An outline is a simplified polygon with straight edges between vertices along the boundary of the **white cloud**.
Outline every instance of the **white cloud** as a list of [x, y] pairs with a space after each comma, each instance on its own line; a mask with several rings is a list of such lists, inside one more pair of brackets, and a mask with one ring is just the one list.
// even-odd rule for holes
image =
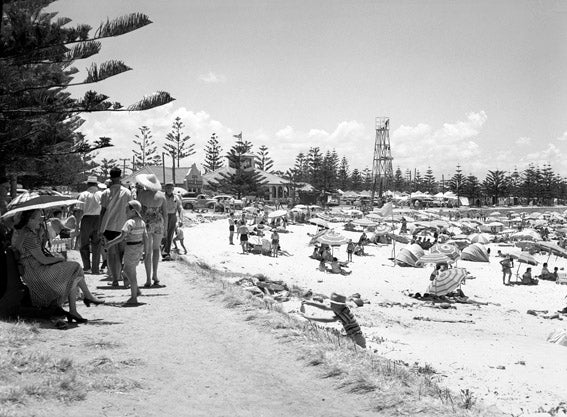
[[515, 143], [518, 145], [528, 145], [532, 143], [532, 139], [528, 137], [521, 137], [517, 139], [516, 139]]
[[203, 74], [199, 76], [199, 80], [204, 82], [207, 83], [223, 83], [227, 81], [227, 77], [221, 74], [217, 74], [213, 72], [208, 72], [207, 74]]
[[563, 133], [564, 134], [556, 139], [559, 141], [567, 141], [567, 131]]
[[437, 177], [444, 173], [454, 172], [456, 166], [460, 163], [465, 173], [471, 172], [475, 173], [482, 171], [485, 167], [480, 146], [476, 142], [487, 119], [487, 115], [484, 111], [468, 113], [465, 121], [459, 121], [451, 123], [443, 123], [440, 128], [435, 129], [425, 123], [421, 123], [413, 127], [403, 125], [393, 131], [391, 135], [391, 139], [394, 170], [398, 165], [403, 169], [416, 168], [423, 174], [430, 166]]
[[550, 142], [545, 149], [525, 155], [525, 157], [521, 159], [522, 169], [526, 168], [530, 163], [542, 167], [548, 163], [556, 173], [567, 172], [567, 155], [564, 154], [560, 148], [551, 143]]

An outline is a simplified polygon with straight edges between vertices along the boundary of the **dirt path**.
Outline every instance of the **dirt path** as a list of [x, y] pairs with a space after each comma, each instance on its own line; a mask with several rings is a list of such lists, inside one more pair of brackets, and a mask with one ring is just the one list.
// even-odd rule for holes
[[[138, 365], [121, 369], [120, 374], [142, 383], [142, 388], [128, 392], [90, 393], [85, 401], [44, 411], [53, 412], [62, 411], [68, 416], [267, 416], [358, 416], [377, 415], [370, 411], [367, 398], [338, 391], [331, 380], [318, 377], [317, 370], [306, 366], [298, 359], [293, 347], [279, 342], [272, 336], [246, 323], [238, 313], [222, 307], [218, 301], [208, 301], [202, 291], [192, 281], [192, 272], [180, 263], [170, 262], [159, 265], [163, 282], [167, 284], [167, 288], [146, 290], [140, 300], [148, 304], [133, 308], [121, 308], [118, 303], [128, 298], [127, 290], [97, 290], [98, 294], [105, 297], [109, 305], [80, 310], [84, 316], [91, 319], [91, 323], [63, 332], [52, 331], [50, 343], [68, 345], [80, 350], [85, 358], [106, 356], [117, 362], [132, 359], [137, 361]], [[106, 282], [92, 281], [92, 287], [106, 285]]]

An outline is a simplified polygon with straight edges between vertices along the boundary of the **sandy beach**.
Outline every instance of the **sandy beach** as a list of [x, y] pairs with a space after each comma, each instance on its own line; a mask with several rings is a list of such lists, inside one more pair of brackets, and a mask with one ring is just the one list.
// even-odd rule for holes
[[[313, 249], [308, 243], [317, 226], [306, 224], [293, 224], [288, 226], [289, 233], [280, 233], [281, 248], [292, 254], [275, 258], [258, 254], [242, 254], [238, 243], [232, 247], [228, 241], [228, 220], [220, 215], [214, 220], [184, 227], [187, 254], [181, 256], [190, 262], [203, 262], [216, 269], [247, 274], [263, 274], [269, 278], [327, 295], [334, 291], [349, 295], [357, 292], [370, 303], [353, 310], [367, 338], [369, 349], [384, 357], [417, 366], [431, 366], [439, 382], [457, 392], [469, 389], [477, 399], [514, 415], [551, 409], [567, 399], [562, 382], [567, 372], [566, 347], [545, 341], [555, 329], [566, 328], [564, 319], [547, 319], [542, 312], [536, 316], [527, 314], [528, 310], [555, 312], [566, 306], [567, 286], [541, 280], [538, 286], [504, 286], [498, 258], [491, 257], [489, 264], [458, 260], [457, 266], [466, 268], [475, 279], [467, 279], [462, 288], [465, 295], [482, 304], [453, 304], [447, 309], [434, 308], [433, 304], [408, 297], [409, 293], [426, 292], [432, 267], [417, 268], [395, 266], [389, 259], [405, 245], [370, 245], [366, 247], [367, 256], [355, 256], [350, 266], [351, 275], [345, 276], [317, 271], [318, 262], [309, 257]], [[358, 240], [360, 232], [343, 231], [343, 223], [332, 223], [332, 227], [349, 239]], [[567, 260], [552, 256], [549, 260], [550, 267], [567, 267]], [[298, 312], [299, 299], [283, 303], [287, 312]], [[346, 261], [345, 246], [334, 248], [334, 255], [341, 261]], [[540, 264], [532, 269], [537, 275], [548, 255], [535, 255]], [[499, 249], [505, 252], [513, 248], [489, 243], [493, 256]], [[186, 212], [187, 219], [195, 219], [194, 213]], [[520, 275], [527, 266], [520, 263]]]

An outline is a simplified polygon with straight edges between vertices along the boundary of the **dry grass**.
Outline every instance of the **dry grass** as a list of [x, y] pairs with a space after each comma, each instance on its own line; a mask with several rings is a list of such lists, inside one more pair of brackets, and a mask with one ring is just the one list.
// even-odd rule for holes
[[[428, 364], [412, 366], [380, 357], [367, 350], [359, 348], [356, 344], [336, 330], [301, 320], [283, 312], [281, 305], [270, 299], [261, 299], [228, 282], [234, 281], [234, 274], [213, 270], [209, 266], [204, 270], [194, 264], [189, 264], [201, 279], [199, 287], [221, 300], [225, 306], [241, 311], [243, 320], [273, 334], [280, 341], [295, 344], [301, 360], [308, 366], [317, 367], [320, 371], [321, 378], [331, 378], [336, 380], [337, 389], [361, 395], [370, 396], [375, 411], [379, 414], [391, 416], [414, 415], [443, 416], [490, 416], [490, 411], [477, 402], [473, 392], [465, 389], [459, 393], [453, 392], [439, 384], [435, 370]], [[302, 290], [296, 286], [293, 292], [302, 295]]]
[[[116, 375], [120, 368], [136, 365], [136, 362], [122, 361], [115, 362], [106, 356], [95, 357], [82, 363], [75, 360], [78, 356], [75, 350], [60, 347], [57, 342], [50, 341], [42, 335], [35, 323], [15, 322], [0, 322], [0, 417], [17, 417], [30, 414], [30, 409], [50, 401], [69, 403], [84, 400], [90, 391], [121, 392], [139, 388], [139, 383]], [[116, 342], [100, 340], [84, 344], [87, 349], [114, 349], [120, 345]]]

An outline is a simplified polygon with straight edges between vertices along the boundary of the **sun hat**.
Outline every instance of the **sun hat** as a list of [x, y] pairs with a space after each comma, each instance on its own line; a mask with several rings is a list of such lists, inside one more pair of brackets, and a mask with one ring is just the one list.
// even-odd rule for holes
[[333, 304], [342, 305], [346, 305], [346, 296], [338, 294], [333, 292], [330, 297], [330, 303]]
[[161, 185], [158, 179], [155, 175], [156, 174], [140, 174], [136, 176], [136, 182], [145, 189], [151, 191], [157, 191], [161, 190]]
[[138, 215], [138, 216], [142, 217], [141, 215], [142, 207], [140, 202], [136, 200], [132, 200], [128, 202], [128, 206], [135, 211]]
[[88, 176], [86, 181], [84, 181], [88, 184], [98, 184], [98, 180], [97, 176]]

